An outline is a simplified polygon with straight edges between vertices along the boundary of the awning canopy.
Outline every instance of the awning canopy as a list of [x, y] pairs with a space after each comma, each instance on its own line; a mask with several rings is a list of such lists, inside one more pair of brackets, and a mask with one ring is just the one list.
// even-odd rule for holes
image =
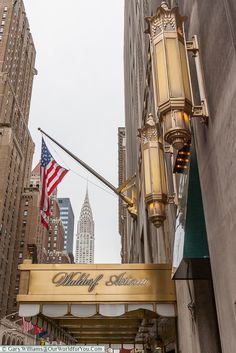
[[136, 304], [42, 304], [44, 305], [36, 304], [20, 304], [19, 311], [19, 316], [24, 317], [31, 317], [40, 314], [52, 318], [72, 317], [87, 318], [92, 317], [98, 314], [102, 316], [109, 317], [118, 317], [133, 311], [147, 310], [160, 316], [167, 317], [175, 317], [175, 307], [174, 303], [147, 304], [138, 303]]
[[27, 259], [21, 267], [20, 293], [17, 298], [20, 304], [19, 315], [25, 317], [47, 317], [54, 320], [58, 326], [64, 329], [74, 337], [80, 343], [100, 344], [143, 343], [147, 332], [147, 327], [152, 327], [151, 320], [168, 321], [175, 317], [175, 292], [174, 283], [171, 279], [171, 265], [138, 264], [116, 265], [70, 265], [66, 264], [42, 265], [32, 264]]
[[[183, 169], [179, 171], [175, 168], [175, 172], [179, 173], [178, 191], [179, 201], [177, 210], [176, 225], [173, 261], [173, 279], [207, 279], [211, 276], [208, 245], [205, 220], [202, 197], [197, 158], [193, 139], [190, 147], [189, 145], [190, 155], [186, 160], [191, 161]], [[179, 153], [185, 153], [182, 149]]]

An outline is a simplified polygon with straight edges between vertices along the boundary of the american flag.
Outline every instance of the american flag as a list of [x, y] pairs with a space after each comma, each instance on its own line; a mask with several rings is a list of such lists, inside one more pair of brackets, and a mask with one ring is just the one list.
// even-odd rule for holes
[[24, 317], [22, 319], [22, 329], [24, 333], [26, 333], [34, 328], [34, 326], [30, 321], [26, 321]]
[[44, 226], [48, 229], [49, 225], [50, 207], [50, 201], [49, 197], [57, 186], [61, 181], [68, 171], [68, 170], [60, 166], [54, 159], [50, 153], [43, 139], [42, 140], [41, 161], [40, 176], [42, 189], [41, 187], [41, 200], [40, 204], [41, 216], [41, 221]]

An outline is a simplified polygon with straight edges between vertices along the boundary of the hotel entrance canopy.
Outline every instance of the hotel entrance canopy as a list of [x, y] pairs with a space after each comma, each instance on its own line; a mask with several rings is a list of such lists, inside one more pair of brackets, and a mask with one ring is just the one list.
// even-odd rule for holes
[[20, 267], [21, 272], [20, 289], [17, 299], [20, 305], [19, 310], [19, 315], [25, 317], [37, 317], [43, 318], [47, 317], [57, 322], [58, 326], [64, 329], [80, 343], [96, 344], [129, 343], [144, 343], [145, 333], [149, 320], [161, 318], [175, 318], [175, 292], [174, 283], [171, 279], [171, 265], [165, 264], [160, 265], [148, 264], [113, 264], [109, 265], [55, 264], [50, 265], [42, 264], [32, 264], [30, 260], [25, 260]]

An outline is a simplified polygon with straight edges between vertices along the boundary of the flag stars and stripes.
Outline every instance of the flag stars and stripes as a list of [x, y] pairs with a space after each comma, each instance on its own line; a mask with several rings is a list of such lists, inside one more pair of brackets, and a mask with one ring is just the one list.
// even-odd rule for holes
[[50, 153], [43, 139], [42, 139], [41, 162], [40, 174], [41, 182], [41, 200], [40, 204], [41, 216], [41, 221], [44, 226], [48, 229], [49, 225], [50, 207], [50, 202], [49, 198], [52, 193], [61, 181], [68, 171], [68, 170], [60, 166], [54, 159]]

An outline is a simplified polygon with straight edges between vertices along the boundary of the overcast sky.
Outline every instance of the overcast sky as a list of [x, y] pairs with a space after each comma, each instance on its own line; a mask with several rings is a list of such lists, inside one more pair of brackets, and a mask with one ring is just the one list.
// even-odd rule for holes
[[[40, 127], [68, 148], [79, 157], [101, 174], [114, 185], [118, 185], [118, 142], [117, 133], [118, 127], [124, 125], [123, 86], [123, 0], [24, 0], [26, 10], [37, 53], [36, 66], [38, 73], [34, 80], [30, 117], [30, 130], [35, 144], [34, 167], [40, 157], [41, 143], [41, 135], [36, 129]], [[52, 143], [48, 144], [50, 151], [56, 160], [64, 166], [73, 170], [64, 179], [59, 187], [58, 197], [70, 197], [75, 216], [75, 233], [77, 228], [77, 222], [85, 195], [86, 189], [86, 179], [88, 179], [89, 196], [95, 223], [95, 262], [100, 263], [120, 262], [120, 236], [118, 232], [118, 201], [116, 196], [80, 166], [74, 162]], [[92, 182], [100, 187], [94, 186]]]

